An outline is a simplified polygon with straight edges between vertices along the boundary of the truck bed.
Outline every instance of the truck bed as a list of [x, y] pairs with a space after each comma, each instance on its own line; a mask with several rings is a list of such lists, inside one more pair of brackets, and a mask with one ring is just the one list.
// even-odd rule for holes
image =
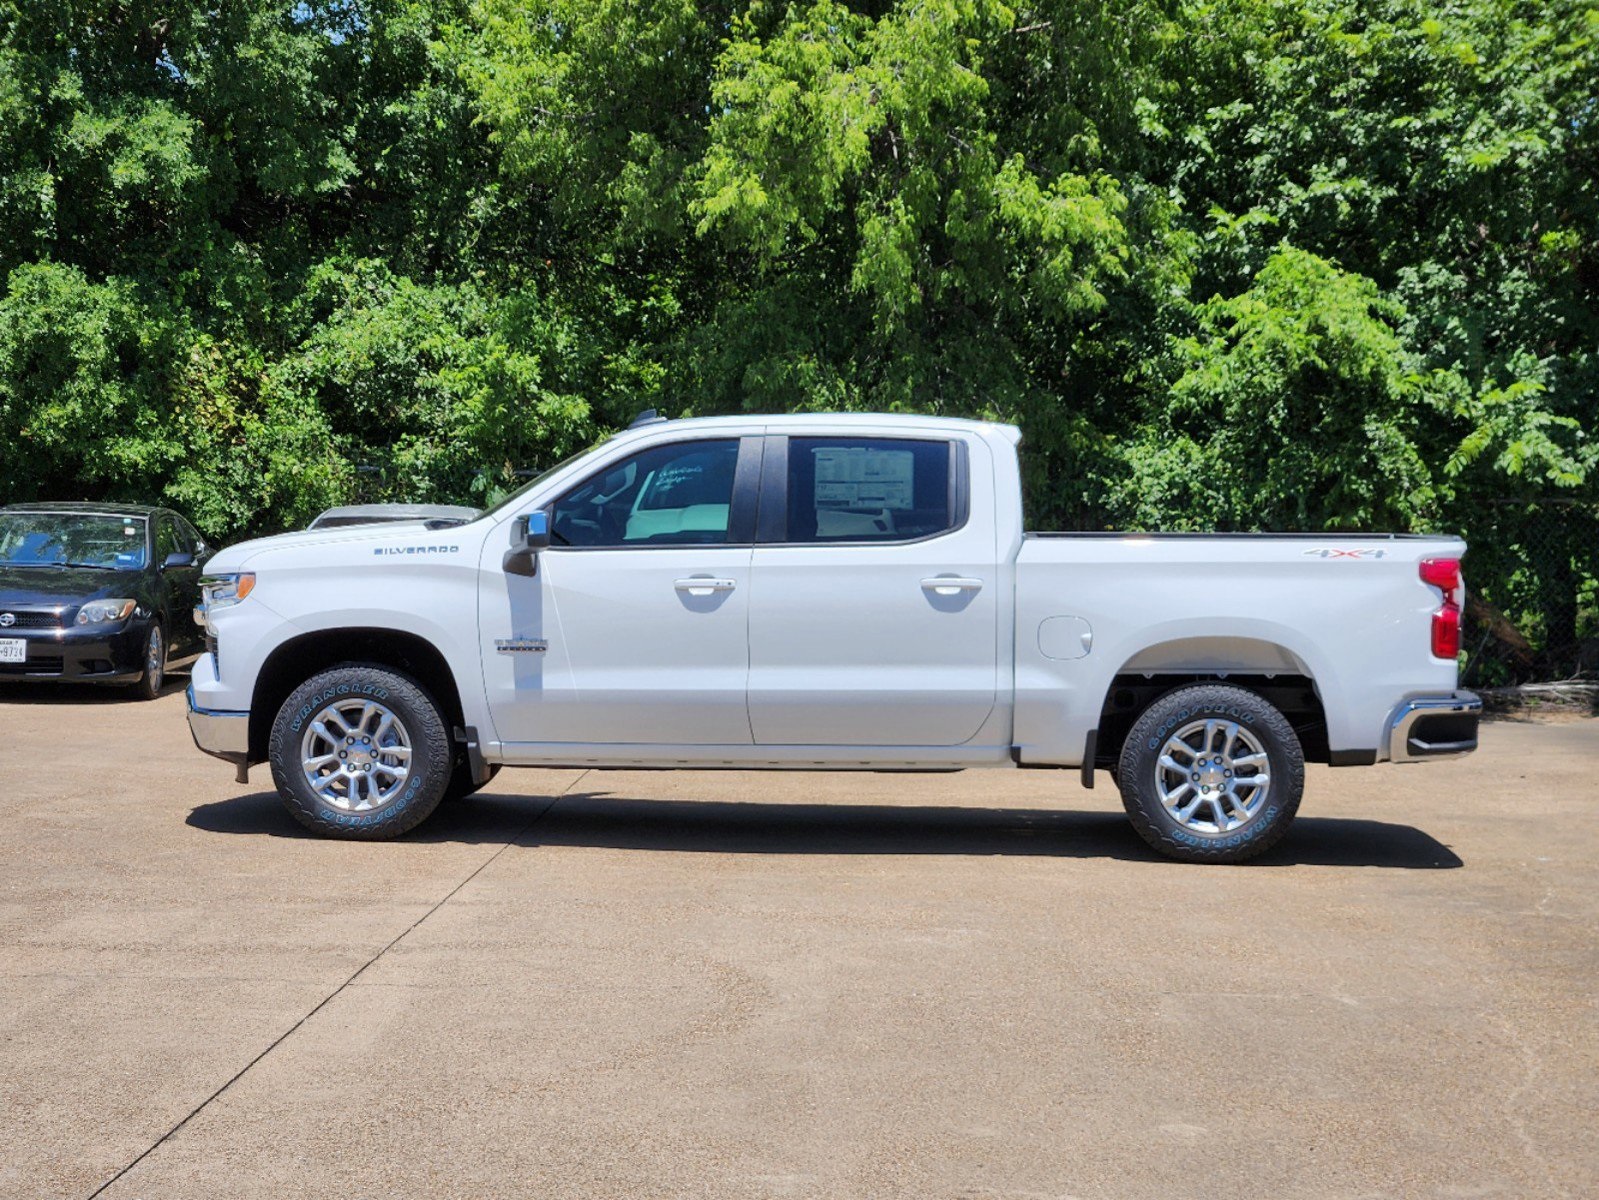
[[1430, 654], [1430, 627], [1440, 594], [1419, 577], [1422, 560], [1460, 558], [1467, 548], [1459, 538], [1427, 535], [1326, 533], [1246, 534], [1051, 532], [1024, 535], [1016, 559], [1016, 637], [1017, 739], [1026, 762], [1033, 753], [1047, 761], [1045, 746], [1079, 744], [1099, 721], [1099, 702], [1120, 678], [1228, 674], [1304, 679], [1324, 709], [1329, 749], [1355, 762], [1380, 754], [1389, 717], [1407, 696], [1423, 692], [1448, 694], [1455, 686], [1455, 661]]
[[1220, 532], [1174, 531], [1141, 532], [1133, 531], [1027, 531], [1023, 536], [1028, 539], [1133, 539], [1137, 540], [1206, 539], [1220, 540], [1241, 539], [1255, 539], [1367, 541], [1434, 541], [1451, 542], [1457, 539], [1447, 535], [1408, 533], [1330, 532]]

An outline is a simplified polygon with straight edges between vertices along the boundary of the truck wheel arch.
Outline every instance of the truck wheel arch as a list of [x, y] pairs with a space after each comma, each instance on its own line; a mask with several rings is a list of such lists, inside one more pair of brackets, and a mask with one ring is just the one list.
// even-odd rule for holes
[[287, 640], [272, 651], [258, 672], [250, 706], [249, 761], [265, 762], [273, 722], [282, 703], [303, 682], [318, 672], [346, 663], [375, 664], [405, 673], [426, 689], [455, 727], [463, 723], [463, 710], [459, 685], [442, 653], [426, 639], [410, 632], [380, 627], [344, 627], [312, 631]]
[[1115, 768], [1127, 733], [1141, 714], [1161, 697], [1177, 688], [1204, 683], [1225, 683], [1252, 691], [1280, 710], [1289, 721], [1303, 745], [1306, 761], [1327, 762], [1329, 756], [1324, 697], [1314, 669], [1293, 649], [1268, 639], [1230, 636], [1180, 638], [1147, 646], [1130, 655], [1114, 674], [1105, 692], [1096, 729], [1094, 757], [1098, 767]]
[[1149, 672], [1186, 673], [1226, 672], [1260, 674], [1296, 674], [1313, 678], [1314, 671], [1302, 656], [1280, 642], [1262, 637], [1244, 636], [1185, 636], [1148, 645], [1127, 658], [1118, 671], [1117, 675]]

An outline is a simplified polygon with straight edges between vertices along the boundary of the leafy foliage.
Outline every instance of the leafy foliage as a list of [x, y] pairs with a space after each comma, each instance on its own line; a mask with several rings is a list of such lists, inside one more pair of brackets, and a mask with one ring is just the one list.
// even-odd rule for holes
[[1592, 0], [450, 0], [0, 0], [0, 495], [168, 496], [222, 538], [297, 525], [324, 504], [351, 499], [485, 499], [649, 406], [675, 413], [808, 409], [913, 410], [1017, 420], [1026, 430], [1032, 520], [1079, 527], [1463, 529], [1473, 540], [1473, 582], [1567, 660], [1591, 628], [1597, 552], [1579, 520], [1552, 552], [1513, 515], [1590, 512], [1599, 495], [1599, 6]]

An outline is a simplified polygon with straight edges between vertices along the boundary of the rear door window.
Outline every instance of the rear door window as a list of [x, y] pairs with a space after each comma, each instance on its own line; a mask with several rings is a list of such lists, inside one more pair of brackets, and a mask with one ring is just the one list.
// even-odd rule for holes
[[155, 560], [157, 565], [164, 563], [168, 556], [180, 550], [179, 540], [174, 522], [170, 516], [161, 515], [156, 518], [155, 537]]
[[177, 517], [176, 522], [179, 542], [182, 550], [193, 553], [198, 557], [202, 557], [206, 555], [208, 548], [199, 533], [183, 517]]
[[787, 535], [788, 542], [873, 542], [918, 540], [953, 529], [959, 522], [954, 503], [952, 443], [938, 440], [837, 437], [791, 437], [788, 442]]

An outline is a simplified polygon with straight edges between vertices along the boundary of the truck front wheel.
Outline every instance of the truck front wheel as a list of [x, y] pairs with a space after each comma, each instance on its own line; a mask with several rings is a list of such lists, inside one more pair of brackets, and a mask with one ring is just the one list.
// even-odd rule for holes
[[380, 666], [352, 664], [318, 673], [294, 691], [279, 709], [271, 732], [268, 755], [275, 784], [290, 813], [307, 828], [330, 837], [373, 840], [395, 837], [414, 828], [435, 810], [452, 778], [453, 754], [446, 724], [434, 699], [412, 679]]
[[1177, 689], [1154, 702], [1135, 722], [1123, 745], [1117, 771], [1123, 803], [1137, 831], [1156, 851], [1184, 861], [1239, 862], [1263, 853], [1282, 840], [1298, 810], [1303, 788], [1305, 758], [1294, 730], [1282, 713], [1250, 690], [1226, 685], [1198, 685]]

